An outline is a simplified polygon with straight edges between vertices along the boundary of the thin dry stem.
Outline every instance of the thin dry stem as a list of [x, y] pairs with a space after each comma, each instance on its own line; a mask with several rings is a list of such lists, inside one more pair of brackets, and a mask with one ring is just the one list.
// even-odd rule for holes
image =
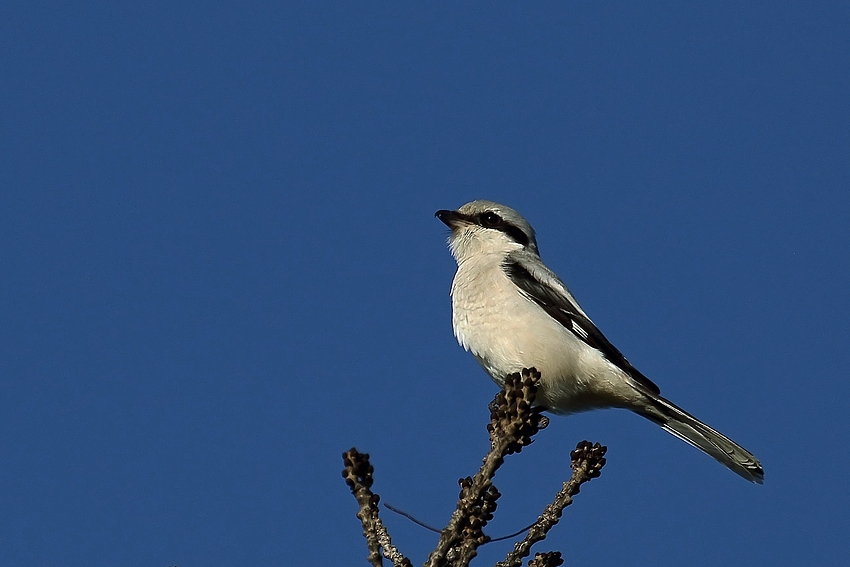
[[342, 474], [356, 499], [360, 507], [357, 516], [361, 521], [369, 553], [368, 560], [375, 567], [382, 567], [381, 549], [387, 558], [393, 563], [394, 567], [411, 567], [411, 562], [392, 544], [390, 536], [380, 519], [378, 505], [381, 497], [371, 491], [373, 468], [369, 461], [369, 455], [365, 453], [359, 453], [354, 447], [342, 454], [345, 467]]
[[[491, 422], [488, 426], [491, 439], [491, 449], [484, 458], [480, 469], [473, 478], [461, 479], [461, 494], [455, 510], [447, 526], [442, 532], [436, 548], [425, 563], [425, 567], [440, 567], [448, 562], [464, 567], [477, 553], [477, 548], [488, 540], [480, 531], [491, 517], [478, 516], [473, 530], [463, 529], [470, 525], [470, 521], [484, 501], [485, 492], [491, 489], [493, 476], [503, 463], [506, 455], [519, 452], [530, 443], [533, 435], [548, 423], [548, 419], [541, 415], [542, 408], [533, 406], [540, 375], [534, 368], [507, 377], [504, 388], [496, 397], [491, 406]], [[492, 499], [494, 509], [496, 497]]]
[[579, 493], [582, 484], [600, 476], [600, 472], [606, 461], [604, 457], [607, 448], [598, 443], [594, 445], [587, 441], [581, 441], [575, 451], [571, 452], [572, 468], [573, 472], [569, 481], [565, 482], [552, 503], [547, 506], [542, 514], [529, 530], [524, 539], [516, 544], [513, 551], [509, 553], [504, 561], [497, 563], [495, 567], [521, 567], [523, 559], [530, 554], [531, 548], [534, 544], [545, 539], [548, 532], [559, 520], [565, 507], [571, 504], [575, 495]]
[[[540, 375], [534, 368], [507, 377], [505, 386], [490, 405], [491, 419], [488, 429], [492, 446], [484, 458], [480, 470], [472, 477], [459, 479], [461, 489], [457, 506], [447, 526], [442, 530], [438, 544], [425, 563], [425, 567], [466, 567], [477, 554], [478, 547], [491, 539], [482, 532], [493, 516], [500, 494], [491, 481], [507, 455], [521, 452], [522, 448], [530, 444], [534, 435], [548, 425], [548, 418], [541, 415], [542, 408], [533, 406]], [[343, 454], [345, 466], [343, 474], [360, 507], [357, 516], [361, 521], [369, 552], [368, 558], [373, 567], [382, 567], [382, 554], [397, 567], [410, 567], [411, 563], [394, 545], [378, 514], [379, 496], [371, 491], [373, 469], [367, 455], [352, 449]], [[520, 567], [524, 558], [530, 554], [532, 546], [545, 538], [548, 532], [559, 520], [564, 508], [570, 504], [583, 483], [598, 477], [605, 462], [605, 447], [583, 440], [572, 453], [572, 475], [538, 519], [529, 529], [524, 539], [516, 544], [513, 551], [496, 567]], [[557, 567], [563, 563], [559, 551], [535, 555], [528, 567]]]

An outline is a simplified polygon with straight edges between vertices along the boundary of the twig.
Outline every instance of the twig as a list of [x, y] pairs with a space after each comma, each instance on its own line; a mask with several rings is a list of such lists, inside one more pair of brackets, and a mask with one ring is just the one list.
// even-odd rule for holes
[[[428, 530], [438, 534], [442, 531], [422, 522], [410, 514], [385, 502], [383, 505], [388, 509], [393, 512], [406, 518], [415, 524]], [[523, 532], [518, 532], [516, 535]]]
[[[406, 518], [415, 524], [434, 533], [440, 534], [441, 530], [434, 527], [419, 520], [411, 514], [393, 506], [385, 502], [383, 506], [393, 512], [401, 516]], [[486, 543], [492, 543], [506, 540], [515, 537], [528, 531], [534, 524], [529, 524], [523, 528], [512, 533], [498, 537], [490, 537]]]
[[488, 426], [491, 439], [491, 449], [484, 458], [479, 472], [473, 477], [460, 480], [461, 491], [458, 503], [447, 527], [442, 530], [439, 542], [425, 564], [426, 567], [442, 567], [447, 562], [464, 567], [477, 553], [477, 548], [488, 540], [481, 530], [491, 518], [499, 494], [492, 485], [492, 479], [508, 454], [517, 453], [532, 442], [532, 436], [548, 424], [548, 418], [541, 415], [542, 408], [533, 406], [540, 375], [534, 368], [507, 377], [504, 388], [491, 404], [491, 422]]
[[600, 472], [606, 461], [604, 457], [607, 448], [598, 443], [594, 444], [583, 440], [571, 454], [571, 465], [573, 473], [569, 481], [565, 482], [552, 503], [548, 505], [535, 523], [529, 530], [525, 538], [516, 544], [513, 551], [509, 553], [504, 561], [497, 563], [495, 567], [520, 567], [523, 559], [528, 556], [532, 547], [535, 543], [544, 539], [549, 531], [559, 520], [565, 507], [571, 504], [573, 496], [579, 493], [582, 484], [600, 476]]
[[[466, 567], [477, 554], [477, 548], [491, 540], [482, 530], [492, 519], [500, 494], [491, 481], [507, 455], [521, 452], [522, 448], [530, 444], [534, 435], [548, 425], [548, 418], [542, 415], [543, 408], [534, 406], [540, 374], [533, 368], [506, 377], [505, 386], [490, 405], [491, 421], [488, 425], [491, 447], [474, 477], [466, 477], [458, 480], [461, 488], [457, 506], [447, 526], [441, 532], [437, 547], [428, 558], [425, 567]], [[353, 448], [343, 454], [344, 465], [343, 476], [359, 504], [357, 516], [361, 521], [369, 552], [368, 559], [373, 567], [383, 567], [382, 555], [391, 561], [394, 567], [412, 567], [411, 562], [393, 545], [388, 532], [379, 517], [379, 496], [371, 491], [373, 468], [369, 462], [369, 456]], [[571, 454], [572, 475], [534, 524], [526, 528], [527, 534], [497, 567], [520, 567], [524, 558], [530, 554], [532, 546], [545, 538], [584, 483], [599, 476], [605, 461], [606, 447], [583, 440]], [[559, 552], [536, 554], [528, 567], [559, 567], [563, 562]], [[389, 508], [424, 526], [408, 514]]]
[[394, 567], [412, 567], [411, 563], [392, 543], [389, 535], [378, 514], [379, 495], [375, 494], [371, 491], [373, 468], [369, 461], [369, 455], [352, 449], [342, 454], [345, 468], [341, 473], [356, 499], [360, 507], [357, 516], [361, 521], [369, 552], [368, 557], [369, 562], [375, 567], [382, 567], [381, 548], [386, 557], [393, 563]]

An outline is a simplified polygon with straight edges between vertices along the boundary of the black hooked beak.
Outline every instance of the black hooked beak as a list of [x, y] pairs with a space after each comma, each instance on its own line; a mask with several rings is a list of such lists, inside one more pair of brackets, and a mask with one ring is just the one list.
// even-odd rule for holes
[[435, 217], [452, 229], [457, 228], [460, 224], [470, 222], [467, 216], [456, 211], [446, 210], [439, 210], [435, 213]]

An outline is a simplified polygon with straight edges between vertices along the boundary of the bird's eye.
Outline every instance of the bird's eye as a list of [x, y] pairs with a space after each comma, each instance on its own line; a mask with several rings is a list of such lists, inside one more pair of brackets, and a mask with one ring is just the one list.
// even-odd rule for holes
[[481, 222], [484, 226], [494, 226], [500, 223], [502, 220], [500, 216], [494, 212], [488, 211], [481, 214], [480, 218]]

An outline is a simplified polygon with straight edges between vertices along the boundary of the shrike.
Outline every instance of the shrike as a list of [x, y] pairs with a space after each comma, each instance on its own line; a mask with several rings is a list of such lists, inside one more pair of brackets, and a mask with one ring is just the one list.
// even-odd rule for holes
[[554, 413], [567, 414], [601, 408], [626, 408], [656, 423], [668, 432], [700, 449], [749, 481], [763, 483], [763, 469], [757, 458], [741, 446], [660, 396], [659, 388], [630, 364], [593, 324], [564, 284], [540, 259], [534, 231], [527, 221], [511, 208], [487, 200], [475, 200], [454, 211], [440, 210], [434, 215], [450, 228], [449, 247], [458, 265], [451, 289], [454, 334], [462, 347], [471, 352], [496, 383], [503, 386], [506, 375], [534, 366], [542, 375], [538, 396], [539, 403]]

